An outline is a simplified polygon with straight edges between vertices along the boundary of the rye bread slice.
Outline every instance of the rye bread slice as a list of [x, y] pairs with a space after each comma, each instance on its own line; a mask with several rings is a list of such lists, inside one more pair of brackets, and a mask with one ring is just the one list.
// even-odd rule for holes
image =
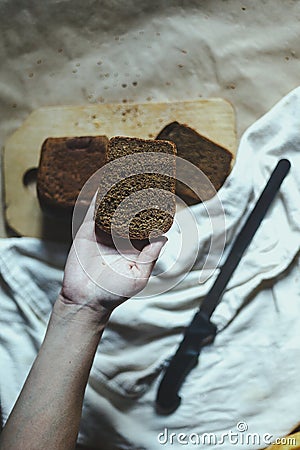
[[42, 146], [37, 178], [37, 191], [38, 197], [42, 210], [51, 215], [68, 218], [70, 217], [77, 198], [83, 186], [90, 177], [100, 168], [105, 164], [108, 139], [106, 136], [86, 136], [84, 137], [72, 137], [49, 138], [45, 140]]
[[176, 208], [175, 195], [175, 165], [176, 147], [174, 143], [162, 140], [156, 141], [128, 137], [116, 136], [108, 141], [106, 174], [101, 181], [97, 196], [95, 210], [95, 223], [98, 228], [110, 234], [115, 234], [119, 237], [140, 240], [156, 237], [166, 232], [172, 225]]
[[[168, 140], [174, 142], [177, 148], [177, 156], [190, 162], [202, 171], [208, 178], [217, 192], [220, 189], [229, 173], [231, 168], [232, 155], [228, 150], [216, 143], [203, 136], [187, 125], [176, 122], [172, 122], [163, 129], [158, 135], [156, 139]], [[190, 177], [188, 173], [184, 173], [189, 168], [183, 170], [184, 178], [190, 181], [190, 185], [198, 183], [201, 194], [201, 198], [191, 189], [185, 184], [178, 180], [176, 183], [176, 194], [184, 200], [189, 205], [208, 200], [214, 193], [207, 184], [202, 182], [201, 187], [201, 175], [197, 180], [195, 176]]]

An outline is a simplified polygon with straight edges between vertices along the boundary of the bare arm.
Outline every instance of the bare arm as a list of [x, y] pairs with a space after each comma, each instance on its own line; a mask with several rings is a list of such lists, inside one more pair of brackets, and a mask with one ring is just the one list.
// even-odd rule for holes
[[94, 355], [107, 319], [105, 315], [97, 317], [97, 322], [89, 311], [81, 310], [75, 311], [76, 307], [64, 305], [60, 299], [55, 304], [44, 341], [19, 398], [1, 436], [1, 449], [29, 450], [40, 449], [74, 449], [78, 431], [84, 392]]
[[113, 309], [128, 298], [141, 290], [146, 284], [154, 264], [165, 241], [164, 238], [144, 247], [142, 251], [129, 252], [126, 258], [122, 257], [113, 247], [102, 244], [98, 239], [96, 245], [92, 218], [90, 213], [77, 234], [67, 261], [61, 294], [55, 304], [43, 343], [21, 393], [1, 435], [0, 450], [55, 450], [60, 449], [67, 450], [75, 448], [81, 414], [83, 398], [94, 356], [104, 328]]

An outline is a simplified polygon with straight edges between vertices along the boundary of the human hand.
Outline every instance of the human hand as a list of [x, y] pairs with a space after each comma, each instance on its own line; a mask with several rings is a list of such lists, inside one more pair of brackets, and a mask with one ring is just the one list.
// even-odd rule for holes
[[93, 216], [94, 210], [94, 199], [89, 208], [85, 218], [75, 237], [66, 263], [60, 299], [64, 304], [73, 304], [88, 307], [102, 313], [104, 309], [108, 314], [117, 306], [143, 289], [147, 283], [154, 265], [167, 238], [162, 236], [150, 243], [141, 242], [142, 246], [140, 250], [132, 246], [125, 240], [119, 248], [121, 252], [114, 246], [111, 237], [95, 229]]

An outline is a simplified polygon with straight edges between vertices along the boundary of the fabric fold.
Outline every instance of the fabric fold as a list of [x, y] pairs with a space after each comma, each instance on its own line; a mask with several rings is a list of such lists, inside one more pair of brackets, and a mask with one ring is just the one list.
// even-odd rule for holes
[[[300, 133], [300, 88], [297, 88], [245, 132], [241, 141], [234, 168], [216, 197], [205, 203], [192, 206], [188, 211], [177, 211], [175, 224], [168, 233], [168, 241], [148, 285], [142, 293], [123, 304], [113, 313], [97, 352], [86, 393], [79, 439], [81, 443], [103, 442], [108, 449], [160, 449], [157, 436], [167, 427], [170, 432], [213, 433], [218, 437], [232, 429], [242, 420], [246, 422], [249, 431], [260, 434], [269, 433], [275, 438], [286, 434], [300, 421], [297, 374], [300, 369], [299, 331], [300, 303], [299, 271], [300, 227]], [[0, 355], [3, 365], [1, 384], [1, 405], [5, 420], [11, 409], [42, 339], [52, 305], [59, 291], [67, 248], [32, 239], [20, 238], [1, 241], [1, 302]], [[168, 417], [157, 416], [154, 406], [156, 392], [163, 367], [176, 349], [184, 330], [212, 284], [237, 235], [280, 157], [291, 161], [291, 169], [270, 209], [241, 261], [212, 317], [219, 331], [213, 345], [205, 347], [201, 353], [198, 366], [190, 373], [182, 388], [182, 404], [174, 414]], [[185, 228], [195, 230], [188, 238], [184, 233]], [[228, 449], [233, 446], [227, 441], [221, 448]], [[262, 440], [256, 448], [267, 447]], [[182, 448], [175, 442], [172, 448]]]

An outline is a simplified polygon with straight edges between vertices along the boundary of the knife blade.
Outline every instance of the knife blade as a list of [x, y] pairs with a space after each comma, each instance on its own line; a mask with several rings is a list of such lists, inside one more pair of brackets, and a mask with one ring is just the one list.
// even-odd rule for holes
[[167, 367], [159, 386], [156, 399], [156, 408], [158, 413], [163, 414], [171, 414], [177, 409], [181, 402], [181, 398], [178, 394], [180, 388], [189, 372], [198, 364], [199, 355], [202, 347], [213, 342], [217, 332], [217, 326], [209, 320], [215, 309], [220, 302], [225, 289], [232, 275], [239, 263], [246, 249], [252, 240], [268, 210], [291, 166], [289, 160], [285, 159], [281, 159], [277, 164], [264, 188], [253, 209], [235, 240], [227, 257], [212, 287], [205, 297], [200, 307], [194, 316], [190, 324], [186, 327], [184, 336], [176, 352], [170, 361]]

